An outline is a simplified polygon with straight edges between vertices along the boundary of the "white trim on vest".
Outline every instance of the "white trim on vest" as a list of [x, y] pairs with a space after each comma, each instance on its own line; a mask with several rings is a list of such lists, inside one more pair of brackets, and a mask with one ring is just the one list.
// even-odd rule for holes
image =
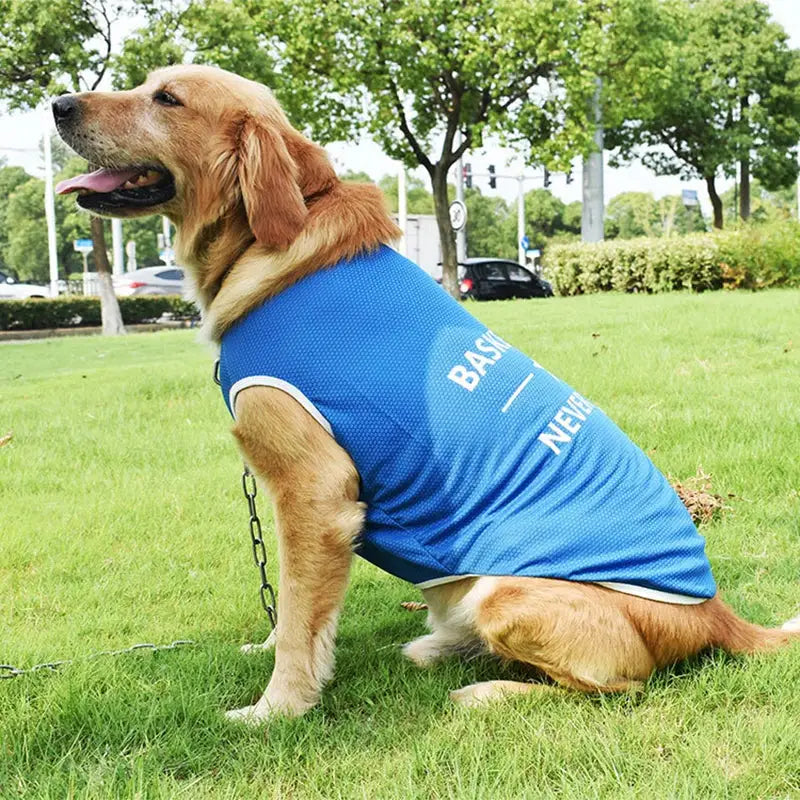
[[288, 394], [300, 404], [325, 430], [329, 434], [333, 436], [331, 425], [319, 410], [303, 393], [299, 388], [288, 382], [271, 376], [256, 375], [240, 379], [231, 386], [229, 393], [229, 403], [234, 419], [236, 419], [235, 406], [236, 397], [240, 391], [253, 386], [264, 386], [278, 389]]
[[597, 585], [616, 591], [627, 594], [658, 602], [675, 604], [690, 605], [700, 604], [705, 602], [711, 598], [698, 597], [675, 593], [667, 592], [636, 585], [614, 582], [597, 582]]
[[[596, 582], [596, 585], [602, 586], [608, 589], [658, 602], [673, 604], [690, 605], [700, 604], [705, 602], [710, 598], [696, 597], [682, 594], [672, 593], [631, 584], [612, 582]], [[430, 580], [415, 584], [416, 588], [423, 590], [436, 586], [472, 577], [503, 577], [501, 576], [481, 576], [474, 574], [465, 574], [444, 577]], [[532, 576], [515, 576], [519, 577], [534, 577]]]

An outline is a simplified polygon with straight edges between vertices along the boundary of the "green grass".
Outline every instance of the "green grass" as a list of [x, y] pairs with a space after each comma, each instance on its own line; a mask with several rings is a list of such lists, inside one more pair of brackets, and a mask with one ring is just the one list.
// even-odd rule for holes
[[[423, 632], [424, 617], [397, 608], [416, 591], [360, 561], [355, 567], [338, 636], [337, 672], [319, 707], [300, 720], [278, 720], [262, 731], [225, 723], [222, 711], [251, 702], [266, 687], [273, 655], [241, 656], [237, 645], [265, 637], [239, 484], [240, 467], [223, 402], [211, 380], [211, 356], [189, 331], [117, 338], [83, 338], [0, 344], [0, 437], [13, 430], [13, 443], [0, 448], [0, 661], [25, 666], [52, 659], [79, 658], [64, 670], [0, 681], [0, 797], [283, 798], [800, 797], [800, 646], [751, 660], [713, 653], [656, 675], [641, 696], [591, 698], [567, 693], [516, 698], [476, 713], [452, 706], [447, 690], [514, 671], [486, 657], [466, 663], [453, 659], [424, 672], [403, 660], [398, 645]], [[597, 296], [470, 306], [482, 320], [605, 409], [651, 456], [663, 471], [686, 478], [701, 465], [713, 475], [715, 491], [735, 495], [724, 518], [703, 528], [722, 593], [738, 612], [762, 624], [776, 624], [800, 611], [800, 291], [703, 295]], [[191, 637], [197, 646], [176, 651], [79, 660], [100, 649]], [[271, 526], [267, 503], [261, 500], [267, 531]]]

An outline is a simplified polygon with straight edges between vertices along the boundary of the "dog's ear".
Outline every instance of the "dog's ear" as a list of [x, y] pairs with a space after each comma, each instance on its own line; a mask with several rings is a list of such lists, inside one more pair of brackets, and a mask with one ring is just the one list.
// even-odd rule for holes
[[307, 214], [303, 193], [298, 181], [298, 167], [288, 150], [283, 137], [277, 127], [267, 119], [247, 116], [238, 131], [236, 151], [239, 185], [250, 227], [259, 243], [273, 248], [284, 249], [298, 236], [304, 226]]
[[285, 139], [287, 148], [298, 169], [298, 181], [304, 198], [308, 198], [325, 192], [338, 182], [338, 178], [324, 149], [310, 141], [297, 131], [291, 130]]

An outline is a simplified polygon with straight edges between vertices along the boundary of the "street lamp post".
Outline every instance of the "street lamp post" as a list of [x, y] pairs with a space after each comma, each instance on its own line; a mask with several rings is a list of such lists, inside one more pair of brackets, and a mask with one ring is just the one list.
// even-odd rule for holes
[[52, 158], [50, 135], [50, 117], [49, 109], [45, 107], [42, 113], [43, 133], [43, 145], [45, 165], [45, 187], [44, 198], [48, 243], [50, 293], [53, 298], [58, 295], [58, 267], [57, 244], [55, 221], [55, 213]]

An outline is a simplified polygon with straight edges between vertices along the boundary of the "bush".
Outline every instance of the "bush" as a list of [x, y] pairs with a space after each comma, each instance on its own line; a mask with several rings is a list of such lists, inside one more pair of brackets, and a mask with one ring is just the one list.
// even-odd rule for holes
[[625, 292], [660, 292], [678, 290], [702, 291], [723, 288], [741, 288], [756, 289], [774, 286], [800, 286], [800, 223], [783, 221], [764, 226], [744, 226], [735, 230], [675, 237], [607, 241], [595, 244], [572, 244], [551, 246], [545, 253], [544, 264], [546, 277], [550, 278], [559, 294], [569, 295], [614, 290]]
[[[99, 297], [64, 296], [50, 299], [0, 300], [0, 330], [19, 329], [26, 330], [86, 326], [97, 326], [101, 324], [101, 309]], [[118, 297], [122, 317], [125, 324], [135, 324], [156, 320], [166, 314], [179, 319], [192, 318], [199, 314], [194, 304], [178, 296], [143, 296]]]

